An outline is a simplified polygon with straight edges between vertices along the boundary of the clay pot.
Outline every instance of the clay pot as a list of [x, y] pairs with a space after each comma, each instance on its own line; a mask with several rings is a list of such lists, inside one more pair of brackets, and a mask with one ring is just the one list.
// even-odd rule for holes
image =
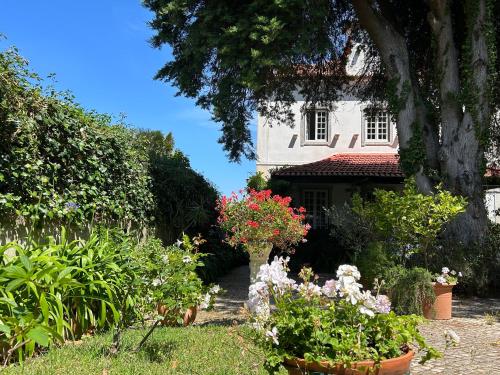
[[344, 368], [342, 364], [332, 366], [327, 363], [329, 362], [318, 362], [308, 363], [303, 359], [285, 360], [284, 365], [290, 375], [302, 375], [307, 372], [317, 372], [325, 374], [348, 375], [405, 375], [409, 373], [411, 362], [414, 356], [414, 352], [410, 350], [403, 355], [399, 357], [381, 361], [378, 368], [372, 360], [356, 362], [352, 363], [350, 368]]
[[[163, 316], [166, 318], [162, 321], [162, 325], [167, 326], [174, 326], [178, 325], [176, 317], [180, 315], [179, 310], [173, 311], [171, 315], [166, 305], [161, 304], [157, 304], [157, 310], [158, 314]], [[193, 306], [188, 308], [184, 314], [183, 319], [183, 326], [187, 326], [191, 324], [195, 321], [197, 314], [197, 306]]]
[[424, 305], [423, 309], [424, 317], [428, 319], [439, 320], [447, 320], [451, 319], [452, 315], [452, 290], [454, 285], [445, 284], [433, 283], [434, 290], [436, 298], [433, 304], [429, 305]]

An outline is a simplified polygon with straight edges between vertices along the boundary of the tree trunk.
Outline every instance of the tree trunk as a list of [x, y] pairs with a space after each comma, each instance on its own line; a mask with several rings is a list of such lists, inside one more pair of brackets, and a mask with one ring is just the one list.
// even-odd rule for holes
[[369, 0], [352, 0], [361, 25], [368, 33], [379, 52], [388, 74], [388, 80], [396, 80], [396, 94], [400, 104], [397, 119], [397, 127], [400, 144], [400, 153], [404, 154], [414, 134], [416, 123], [422, 132], [421, 136], [423, 141], [426, 160], [417, 162], [415, 175], [418, 187], [424, 194], [432, 191], [433, 181], [424, 173], [426, 167], [438, 172], [444, 182], [446, 188], [453, 193], [464, 196], [468, 202], [467, 210], [451, 224], [448, 232], [455, 240], [467, 245], [481, 239], [486, 231], [488, 220], [483, 198], [482, 173], [482, 165], [484, 158], [484, 149], [479, 139], [489, 124], [490, 118], [488, 98], [487, 71], [487, 52], [484, 27], [486, 20], [486, 9], [485, 0], [469, 0], [473, 6], [477, 6], [477, 15], [468, 29], [471, 40], [471, 69], [470, 86], [476, 102], [465, 109], [459, 99], [464, 83], [460, 79], [459, 55], [453, 39], [453, 26], [449, 0], [428, 0], [430, 10], [428, 20], [437, 42], [436, 61], [435, 69], [439, 74], [440, 108], [440, 124], [429, 124], [417, 81], [412, 77], [408, 51], [405, 39]]

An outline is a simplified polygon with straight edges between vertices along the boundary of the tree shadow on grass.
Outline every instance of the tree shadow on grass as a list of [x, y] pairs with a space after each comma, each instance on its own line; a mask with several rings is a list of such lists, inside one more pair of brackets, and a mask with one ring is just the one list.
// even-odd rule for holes
[[175, 342], [171, 341], [147, 341], [141, 349], [138, 354], [144, 356], [149, 362], [156, 363], [162, 363], [170, 361], [172, 358], [172, 354], [177, 346]]

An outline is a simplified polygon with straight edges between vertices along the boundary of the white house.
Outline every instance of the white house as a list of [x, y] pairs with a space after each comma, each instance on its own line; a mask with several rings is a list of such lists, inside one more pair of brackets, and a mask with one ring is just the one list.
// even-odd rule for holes
[[[257, 172], [263, 172], [266, 177], [272, 176], [291, 182], [291, 195], [296, 203], [304, 206], [310, 214], [313, 227], [319, 228], [327, 225], [323, 207], [342, 204], [348, 200], [354, 192], [368, 192], [377, 187], [392, 188], [401, 188], [404, 177], [398, 163], [398, 139], [395, 125], [386, 109], [380, 108], [375, 110], [355, 97], [345, 94], [340, 100], [327, 107], [323, 106], [307, 107], [299, 96], [292, 108], [295, 120], [293, 128], [263, 116], [258, 116], [257, 141]], [[362, 52], [357, 46], [349, 58], [347, 69], [349, 74], [354, 75], [361, 68]], [[493, 202], [491, 196], [487, 202], [491, 218], [495, 219], [494, 210], [500, 208], [500, 194]]]

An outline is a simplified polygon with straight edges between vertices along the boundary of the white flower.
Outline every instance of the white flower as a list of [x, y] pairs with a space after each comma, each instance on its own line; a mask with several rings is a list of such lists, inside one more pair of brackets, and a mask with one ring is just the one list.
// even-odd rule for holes
[[338, 281], [337, 288], [339, 295], [347, 300], [353, 304], [353, 305], [357, 304], [358, 300], [361, 299], [361, 295], [360, 289], [362, 285], [356, 282], [354, 276], [341, 276]]
[[329, 279], [331, 280], [327, 280], [322, 288], [322, 291], [324, 295], [330, 298], [336, 297], [337, 293], [337, 287], [338, 289], [337, 281], [333, 279]]
[[167, 254], [166, 254], [162, 256], [162, 259], [163, 263], [168, 264], [169, 262], [169, 258]]
[[356, 266], [348, 265], [340, 265], [336, 273], [338, 278], [343, 277], [353, 277], [355, 280], [359, 280], [361, 276]]
[[152, 281], [152, 285], [156, 287], [157, 286], [161, 285], [162, 283], [161, 279], [157, 278]]
[[206, 309], [210, 306], [211, 300], [212, 297], [210, 293], [206, 293], [203, 298], [202, 302], [200, 304], [200, 308], [202, 309]]
[[296, 282], [288, 277], [286, 266], [290, 258], [275, 257], [271, 264], [265, 264], [261, 266], [259, 271], [256, 277], [257, 280], [272, 285], [274, 291], [281, 294], [288, 290], [296, 288]]
[[179, 247], [184, 243], [182, 241], [178, 239], [175, 244], [178, 248]]
[[461, 339], [459, 335], [454, 331], [450, 329], [444, 331], [444, 333], [447, 345], [457, 345], [460, 343]]
[[456, 271], [455, 270], [451, 270], [450, 273], [451, 275], [455, 275], [456, 273]]
[[450, 271], [448, 267], [443, 267], [442, 270], [442, 274], [448, 274]]
[[313, 283], [304, 283], [299, 285], [298, 290], [300, 294], [307, 298], [311, 298], [315, 296], [321, 296], [322, 292], [322, 289], [317, 285]]
[[255, 314], [259, 318], [262, 320], [266, 320], [270, 316], [269, 295], [269, 290], [267, 284], [261, 281], [259, 281], [249, 286], [249, 293], [248, 297], [247, 306], [251, 313]]
[[187, 264], [192, 262], [192, 260], [190, 256], [184, 256], [182, 259], [183, 263]]
[[460, 272], [458, 272], [458, 277], [462, 277], [462, 273]]
[[437, 277], [436, 282], [440, 284], [445, 284], [447, 283], [446, 279], [442, 276], [438, 276], [440, 277]]
[[221, 288], [220, 287], [219, 285], [215, 285], [210, 288], [209, 293], [215, 295], [213, 294], [217, 294], [219, 293]]
[[372, 310], [363, 305], [360, 305], [359, 307], [359, 311], [363, 314], [367, 315], [371, 317], [373, 317], [375, 314]]
[[274, 327], [270, 330], [266, 331], [266, 337], [272, 339], [272, 340], [275, 345], [279, 345], [278, 336], [278, 331], [276, 327]]
[[389, 298], [385, 295], [378, 295], [376, 298], [375, 308], [378, 313], [389, 313], [391, 310], [391, 303]]

